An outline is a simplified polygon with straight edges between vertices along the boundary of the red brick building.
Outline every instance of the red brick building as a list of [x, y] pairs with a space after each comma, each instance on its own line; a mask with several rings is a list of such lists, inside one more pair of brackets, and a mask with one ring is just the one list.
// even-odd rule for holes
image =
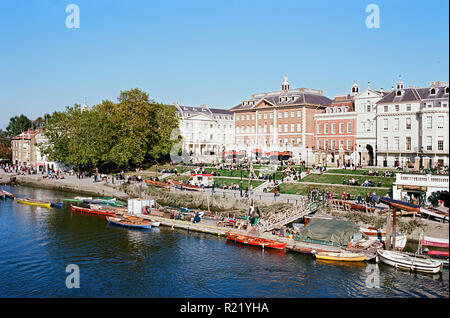
[[352, 89], [352, 93], [347, 95], [340, 95], [336, 96], [330, 105], [326, 108], [324, 113], [314, 115], [315, 137], [315, 144], [313, 148], [314, 160], [315, 164], [328, 165], [333, 165], [342, 166], [344, 163], [348, 165], [354, 162], [356, 135], [356, 115], [354, 111], [354, 97], [358, 92]]
[[236, 150], [245, 151], [247, 156], [256, 157], [258, 153], [274, 152], [292, 152], [294, 159], [307, 161], [307, 157], [312, 163], [312, 148], [315, 144], [314, 135], [315, 131], [314, 120], [314, 115], [321, 113], [331, 104], [332, 100], [325, 96], [321, 90], [303, 88], [291, 89], [286, 76], [280, 91], [257, 94], [253, 94], [250, 99], [244, 101], [231, 109], [235, 116], [235, 130]]

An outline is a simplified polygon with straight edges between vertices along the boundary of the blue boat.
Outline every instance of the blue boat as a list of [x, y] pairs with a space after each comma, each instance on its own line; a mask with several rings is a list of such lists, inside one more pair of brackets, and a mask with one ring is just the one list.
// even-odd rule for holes
[[129, 219], [114, 217], [107, 217], [108, 222], [117, 225], [127, 227], [143, 229], [150, 229], [152, 226], [152, 222], [138, 218], [134, 219]]
[[62, 208], [63, 204], [63, 202], [51, 202], [51, 207]]

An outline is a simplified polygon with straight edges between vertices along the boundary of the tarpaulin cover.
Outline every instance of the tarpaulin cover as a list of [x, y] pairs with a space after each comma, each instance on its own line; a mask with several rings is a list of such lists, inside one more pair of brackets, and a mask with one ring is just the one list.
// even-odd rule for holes
[[306, 227], [300, 232], [299, 236], [299, 240], [304, 241], [315, 241], [322, 242], [322, 244], [330, 244], [334, 245], [347, 246], [349, 241], [351, 240], [354, 234], [359, 232], [359, 228], [351, 221], [335, 220], [326, 219], [312, 218]]

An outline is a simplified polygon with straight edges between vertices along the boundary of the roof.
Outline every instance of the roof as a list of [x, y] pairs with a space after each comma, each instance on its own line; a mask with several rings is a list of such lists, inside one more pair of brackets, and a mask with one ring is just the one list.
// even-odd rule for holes
[[172, 105], [170, 106], [175, 107], [178, 112], [180, 108], [183, 113], [190, 115], [205, 114], [211, 115], [211, 113], [214, 115], [234, 115], [231, 111], [226, 109], [210, 108], [206, 106], [197, 106], [199, 107], [192, 106]]
[[[402, 96], [397, 96], [397, 90], [390, 92], [377, 102], [377, 104], [386, 103], [402, 102], [413, 101], [420, 101], [426, 99], [441, 99], [448, 98], [449, 94], [445, 92], [446, 86], [439, 87], [431, 87], [419, 88], [409, 87], [402, 90]], [[436, 89], [436, 94], [430, 94], [431, 89]]]
[[14, 140], [30, 140], [38, 134], [41, 132], [38, 130], [33, 130], [31, 131], [27, 131], [23, 132], [20, 134], [10, 139]]
[[[316, 92], [319, 92], [314, 90], [300, 89], [290, 91], [286, 92], [282, 92], [262, 94], [253, 95], [251, 99], [247, 100], [241, 104], [237, 105], [230, 109], [232, 111], [237, 111], [242, 110], [251, 109], [260, 102], [264, 100], [275, 107], [286, 106], [302, 105], [329, 106], [333, 101], [327, 97]], [[280, 102], [280, 97], [282, 99]]]

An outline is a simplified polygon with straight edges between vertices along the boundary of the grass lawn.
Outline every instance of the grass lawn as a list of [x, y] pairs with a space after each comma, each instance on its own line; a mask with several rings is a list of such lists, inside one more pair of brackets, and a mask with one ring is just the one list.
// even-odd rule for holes
[[[331, 184], [341, 184], [342, 186], [344, 179], [347, 183], [352, 177], [350, 176], [337, 175], [327, 174], [321, 174], [323, 175], [315, 174], [310, 174], [301, 181], [308, 182], [324, 183]], [[378, 182], [381, 182], [381, 187], [385, 187], [390, 188], [395, 180], [395, 178], [376, 177], [368, 176], [356, 176], [355, 179], [359, 179], [360, 186], [367, 179], [373, 182], [375, 186], [378, 186]]]
[[329, 185], [310, 185], [293, 182], [284, 183], [279, 186], [281, 194], [294, 194], [307, 195], [312, 189], [316, 188], [322, 191], [329, 192], [333, 193], [339, 199], [344, 191], [350, 193], [352, 199], [357, 197], [359, 193], [364, 199], [368, 192], [372, 193], [375, 191], [376, 195], [384, 196], [390, 191], [386, 189], [379, 189], [375, 190], [370, 188], [350, 187], [352, 186], [344, 187], [340, 187]]
[[[245, 169], [241, 170], [226, 170], [219, 169], [219, 170], [212, 168], [205, 168], [205, 173], [209, 174], [216, 170], [216, 176], [231, 177], [241, 177], [241, 172], [242, 170], [242, 176], [243, 178], [247, 178], [249, 173], [249, 171]], [[271, 175], [274, 173], [263, 169], [259, 169], [259, 170], [255, 169], [255, 173], [258, 177], [259, 175], [260, 171], [262, 175], [267, 174], [265, 175], [269, 174]], [[281, 180], [281, 176], [282, 172], [278, 170], [275, 174], [275, 179], [277, 180]]]
[[367, 174], [369, 170], [376, 170], [379, 172], [379, 176], [382, 177], [382, 173], [385, 171], [393, 171], [394, 173], [394, 178], [397, 171], [396, 169], [376, 169], [378, 168], [372, 169], [360, 169], [356, 170], [346, 169], [334, 169], [330, 168], [325, 171], [326, 174], [342, 174], [363, 175], [363, 172], [366, 172], [366, 176], [369, 177]]

